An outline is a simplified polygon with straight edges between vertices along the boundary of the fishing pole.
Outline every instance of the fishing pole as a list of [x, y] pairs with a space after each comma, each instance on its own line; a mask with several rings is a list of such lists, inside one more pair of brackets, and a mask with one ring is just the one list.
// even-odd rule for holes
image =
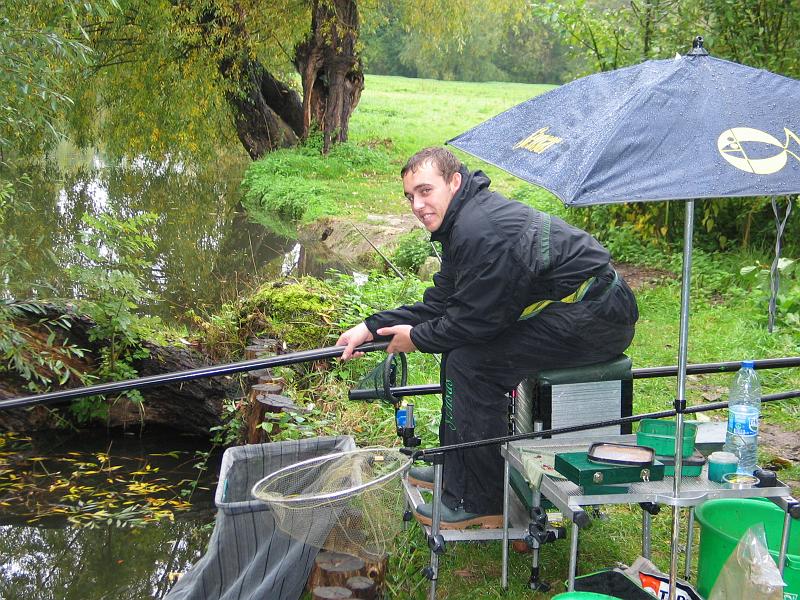
[[[140, 389], [210, 377], [221, 376], [267, 368], [338, 357], [344, 352], [346, 346], [332, 346], [323, 348], [303, 351], [233, 363], [214, 365], [197, 369], [161, 374], [123, 381], [113, 382], [10, 399], [0, 400], [0, 409], [19, 408], [65, 401], [83, 397], [121, 392], [133, 389]], [[388, 342], [370, 342], [357, 347], [356, 352], [369, 352], [383, 350], [388, 346]]]
[[[640, 421], [647, 418], [656, 419], [674, 416], [678, 413], [673, 409], [630, 416], [584, 424], [518, 434], [489, 439], [466, 442], [414, 451], [411, 454], [414, 459], [432, 457], [452, 451], [468, 449], [486, 446], [504, 444], [516, 441], [538, 438], [553, 435], [583, 431], [611, 426], [628, 424]], [[728, 402], [718, 402], [685, 408], [684, 413], [697, 413], [728, 408]], [[762, 396], [761, 403], [800, 397], [800, 390], [794, 390], [785, 392]]]
[[[742, 366], [740, 361], [707, 363], [688, 365], [685, 372], [689, 375], [735, 372]], [[401, 386], [389, 388], [391, 395], [397, 398], [418, 395], [438, 394], [442, 392], [440, 384], [425, 384], [423, 385]], [[663, 366], [661, 367], [649, 367], [630, 370], [633, 379], [642, 379], [673, 376], [678, 376], [678, 366]], [[755, 369], [768, 369], [794, 367], [800, 366], [800, 357], [787, 357], [783, 358], [753, 360]], [[348, 399], [355, 400], [362, 400], [383, 399], [382, 395], [373, 390], [350, 390]]]

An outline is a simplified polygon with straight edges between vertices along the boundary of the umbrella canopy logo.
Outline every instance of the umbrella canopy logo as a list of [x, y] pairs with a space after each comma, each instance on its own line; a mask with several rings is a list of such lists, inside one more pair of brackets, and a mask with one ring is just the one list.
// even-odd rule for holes
[[[762, 175], [768, 175], [780, 171], [786, 165], [789, 155], [800, 161], [800, 156], [789, 150], [789, 145], [792, 140], [800, 147], [800, 139], [795, 133], [784, 127], [785, 139], [783, 143], [770, 134], [757, 129], [746, 127], [737, 127], [723, 131], [717, 141], [717, 146], [720, 153], [725, 160], [735, 167], [745, 172]], [[760, 158], [754, 158], [753, 153], [763, 149], [762, 144], [782, 149], [776, 155]]]
[[544, 127], [516, 143], [513, 147], [515, 149], [525, 149], [537, 154], [541, 154], [550, 147], [563, 141], [562, 138], [547, 134], [549, 127]]

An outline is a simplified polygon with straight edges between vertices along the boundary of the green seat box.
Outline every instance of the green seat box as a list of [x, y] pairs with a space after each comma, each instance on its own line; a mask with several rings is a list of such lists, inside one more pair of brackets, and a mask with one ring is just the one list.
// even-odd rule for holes
[[[543, 371], [522, 381], [516, 389], [514, 405], [514, 433], [526, 433], [534, 431], [538, 422], [544, 430], [616, 419], [632, 415], [632, 396], [633, 384], [630, 358], [625, 355], [621, 355], [614, 360], [586, 366]], [[552, 437], [575, 437], [615, 435], [631, 433], [631, 423], [565, 434], [558, 434]]]
[[[633, 483], [645, 480], [654, 481], [662, 480], [664, 476], [664, 464], [656, 460], [652, 464], [645, 467], [591, 462], [586, 451], [555, 454], [555, 469], [572, 482], [583, 487], [585, 492], [593, 487], [617, 484]], [[592, 493], [603, 493], [596, 490], [592, 490]]]

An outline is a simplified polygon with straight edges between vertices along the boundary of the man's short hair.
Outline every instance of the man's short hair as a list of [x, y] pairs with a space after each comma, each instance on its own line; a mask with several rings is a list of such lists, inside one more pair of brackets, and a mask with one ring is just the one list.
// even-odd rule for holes
[[459, 159], [450, 151], [441, 147], [429, 147], [421, 150], [409, 158], [407, 162], [400, 172], [402, 178], [408, 173], [414, 173], [423, 165], [429, 162], [438, 169], [445, 181], [449, 182], [454, 174], [460, 170], [463, 165]]

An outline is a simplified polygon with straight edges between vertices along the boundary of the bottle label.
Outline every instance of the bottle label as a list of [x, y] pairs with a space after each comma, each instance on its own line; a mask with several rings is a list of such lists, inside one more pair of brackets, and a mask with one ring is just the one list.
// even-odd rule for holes
[[758, 434], [759, 424], [759, 412], [756, 408], [750, 407], [736, 407], [729, 410], [728, 423], [728, 431], [736, 435], [743, 436], [754, 436]]

